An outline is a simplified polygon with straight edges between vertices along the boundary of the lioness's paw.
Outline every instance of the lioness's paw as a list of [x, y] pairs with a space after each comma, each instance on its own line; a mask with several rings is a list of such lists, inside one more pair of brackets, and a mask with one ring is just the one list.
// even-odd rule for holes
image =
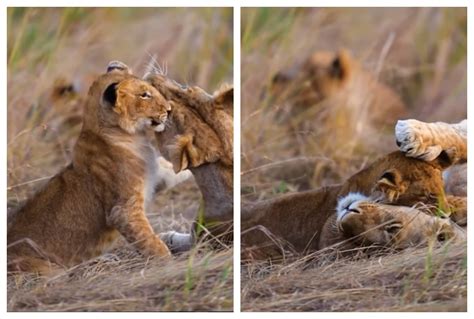
[[395, 130], [396, 140], [397, 144], [402, 152], [406, 153], [407, 156], [418, 158], [427, 161], [431, 161], [437, 158], [443, 150], [441, 146], [435, 144], [429, 127], [430, 123], [426, 123], [413, 119], [408, 120], [399, 120], [396, 125]]

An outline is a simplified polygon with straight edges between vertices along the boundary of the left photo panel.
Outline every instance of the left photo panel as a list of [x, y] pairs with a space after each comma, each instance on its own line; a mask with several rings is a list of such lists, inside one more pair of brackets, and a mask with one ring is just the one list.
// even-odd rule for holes
[[11, 8], [7, 11], [7, 121], [7, 270], [7, 308], [8, 312], [39, 311], [233, 311], [233, 8]]

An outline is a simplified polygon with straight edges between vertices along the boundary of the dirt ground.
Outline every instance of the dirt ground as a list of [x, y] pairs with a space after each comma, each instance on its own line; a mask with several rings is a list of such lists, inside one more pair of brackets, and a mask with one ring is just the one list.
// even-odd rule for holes
[[[242, 60], [241, 187], [242, 201], [255, 201], [277, 197], [281, 194], [340, 183], [380, 156], [395, 149], [394, 127], [396, 120], [385, 130], [372, 130], [367, 126], [348, 121], [346, 113], [338, 112], [340, 105], [317, 105], [307, 108], [299, 114], [290, 114], [291, 118], [288, 122], [279, 121], [279, 114], [287, 105], [277, 99], [281, 91], [271, 91], [272, 80], [278, 72], [288, 70], [301, 63], [313, 52], [321, 50], [337, 51], [342, 48], [349, 50], [365, 69], [396, 91], [407, 106], [409, 117], [425, 121], [457, 122], [467, 117], [466, 57], [466, 9], [400, 8], [321, 8], [244, 8], [242, 12]], [[465, 262], [467, 257], [466, 244], [456, 246], [415, 248], [405, 251], [375, 256], [361, 256], [358, 260], [319, 253], [309, 257], [297, 256], [280, 264], [257, 263], [241, 265], [242, 309], [246, 311], [466, 311], [467, 275]], [[365, 110], [353, 110], [362, 114]]]
[[[103, 72], [110, 60], [120, 60], [128, 64], [136, 74], [142, 75], [151, 57], [167, 67], [168, 76], [182, 83], [197, 85], [211, 92], [225, 82], [232, 83], [233, 53], [232, 9], [85, 9], [8, 9], [8, 207], [10, 212], [69, 162], [72, 148], [80, 130], [80, 122], [76, 117], [81, 114], [82, 101], [94, 77]], [[107, 254], [77, 266], [55, 277], [44, 279], [28, 276], [16, 276], [8, 278], [8, 311], [231, 311], [233, 307], [233, 250], [214, 251], [201, 242], [192, 250], [167, 262], [144, 259], [122, 240]], [[188, 231], [197, 211], [201, 197], [198, 189], [192, 179], [174, 188], [157, 194], [153, 207], [148, 216], [156, 233], [171, 230]]]

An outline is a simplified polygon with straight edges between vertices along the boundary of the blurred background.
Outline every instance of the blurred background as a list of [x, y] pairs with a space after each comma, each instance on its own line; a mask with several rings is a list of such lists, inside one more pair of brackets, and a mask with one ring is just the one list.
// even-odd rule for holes
[[[467, 117], [467, 97], [466, 93], [467, 73], [467, 15], [465, 8], [242, 8], [242, 57], [242, 121], [241, 125], [242, 157], [242, 200], [256, 200], [275, 196], [281, 193], [318, 187], [341, 182], [378, 157], [395, 149], [394, 128], [396, 119], [387, 114], [388, 126], [381, 128], [370, 127], [364, 117], [370, 115], [371, 110], [362, 109], [350, 110], [358, 115], [357, 120], [350, 119], [348, 112], [340, 111], [343, 106], [336, 103], [317, 103], [310, 105], [301, 113], [291, 112], [292, 101], [285, 98], [285, 87], [271, 88], [276, 75], [283, 71], [290, 71], [304, 64], [313, 52], [346, 49], [365, 72], [370, 73], [375, 80], [388, 86], [398, 95], [406, 107], [406, 117], [427, 121], [457, 122]], [[290, 109], [286, 117], [292, 119], [281, 122], [279, 114], [285, 109]], [[360, 86], [366, 85], [362, 79]]]
[[[136, 75], [142, 76], [152, 57], [166, 69], [168, 76], [183, 84], [196, 85], [211, 93], [224, 83], [233, 83], [233, 8], [8, 8], [8, 33], [7, 37], [8, 57], [8, 210], [12, 211], [70, 162], [71, 152], [81, 127], [82, 106], [88, 90], [96, 76], [104, 72], [109, 61], [120, 60], [130, 66]], [[104, 271], [101, 261], [93, 269], [85, 267], [89, 276], [96, 276], [97, 285], [85, 286], [79, 277], [77, 281], [59, 279], [50, 289], [36, 289], [31, 282], [17, 281], [8, 286], [9, 310], [66, 310], [70, 309], [89, 310], [157, 310], [162, 309], [188, 311], [196, 309], [207, 310], [232, 310], [232, 251], [214, 255], [199, 256], [189, 262], [186, 254], [172, 264], [167, 272], [161, 272], [161, 266], [148, 270], [155, 276], [139, 278], [143, 267], [143, 259], [134, 259], [133, 249], [126, 249], [122, 241], [118, 245], [119, 264], [114, 258], [112, 271]], [[153, 207], [148, 216], [156, 232], [174, 230], [188, 232], [197, 211], [201, 194], [192, 179], [172, 189], [158, 194]], [[147, 293], [154, 294], [153, 299], [142, 298], [128, 299], [123, 296], [141, 296]], [[110, 285], [117, 287], [117, 280], [129, 278], [120, 289], [110, 290]], [[96, 290], [95, 301], [88, 300], [90, 290]], [[101, 303], [105, 298], [118, 301]], [[115, 274], [120, 278], [111, 278]]]

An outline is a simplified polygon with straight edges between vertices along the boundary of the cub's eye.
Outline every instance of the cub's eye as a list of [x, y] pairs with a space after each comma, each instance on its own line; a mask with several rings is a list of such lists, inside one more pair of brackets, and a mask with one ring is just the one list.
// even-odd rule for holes
[[147, 92], [145, 92], [141, 94], [140, 97], [142, 99], [150, 99], [151, 97], [151, 93]]

